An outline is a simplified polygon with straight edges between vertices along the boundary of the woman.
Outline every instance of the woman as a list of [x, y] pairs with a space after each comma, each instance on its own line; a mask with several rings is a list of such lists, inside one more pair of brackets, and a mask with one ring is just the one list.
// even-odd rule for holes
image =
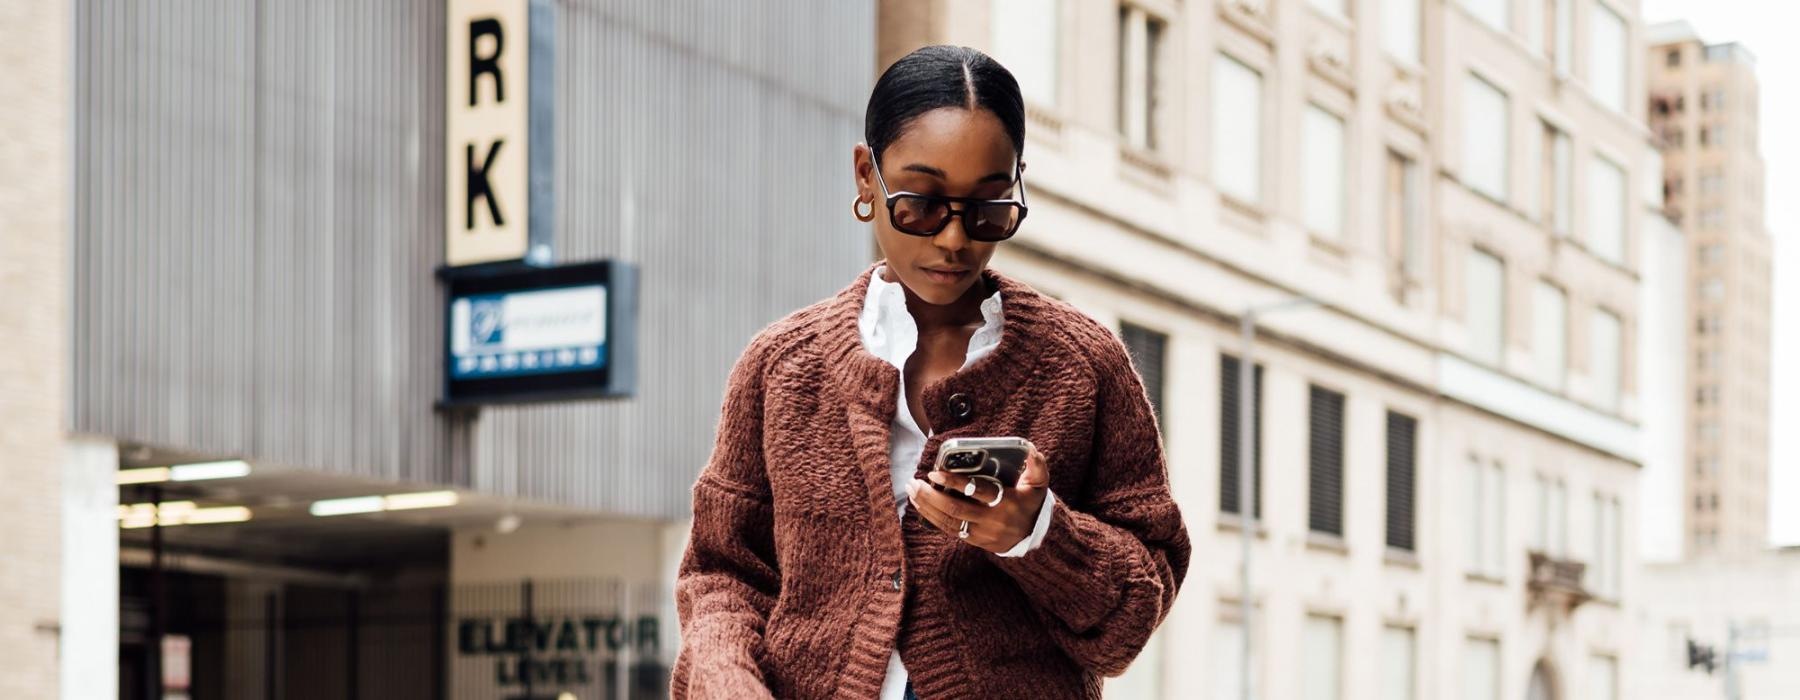
[[[876, 83], [865, 116], [865, 143], [854, 147], [855, 216], [872, 224], [884, 258], [838, 294], [795, 313], [758, 333], [731, 372], [714, 452], [694, 488], [694, 524], [676, 588], [683, 642], [671, 682], [675, 698], [1099, 698], [1102, 676], [1122, 673], [1163, 618], [1186, 571], [1190, 545], [1167, 483], [1157, 426], [1141, 384], [1118, 337], [1077, 311], [985, 266], [999, 245], [1016, 232], [1025, 215], [1023, 104], [1015, 78], [992, 59], [971, 49], [933, 45], [898, 60]], [[980, 436], [1022, 436], [1036, 447], [1016, 486], [1002, 491], [930, 469], [943, 439]]]

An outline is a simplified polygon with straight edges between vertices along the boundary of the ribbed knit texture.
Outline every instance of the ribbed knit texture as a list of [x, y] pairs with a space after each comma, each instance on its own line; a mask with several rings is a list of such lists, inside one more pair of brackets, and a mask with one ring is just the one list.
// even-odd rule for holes
[[[937, 432], [928, 441], [917, 472], [922, 477], [943, 440], [956, 437], [1022, 436], [1045, 453], [1057, 501], [1044, 545], [1021, 558], [1000, 558], [936, 529], [912, 512], [896, 521], [888, 462], [888, 432], [900, 379], [898, 369], [865, 351], [856, 326], [874, 264], [845, 290], [771, 325], [756, 336], [731, 372], [713, 454], [694, 487], [694, 524], [675, 590], [683, 640], [671, 680], [673, 698], [876, 698], [891, 650], [897, 646], [917, 694], [925, 700], [1100, 698], [1101, 676], [1122, 673], [1166, 614], [1188, 566], [1189, 540], [1170, 493], [1155, 416], [1123, 344], [1112, 332], [1078, 311], [992, 270], [982, 275], [1006, 300], [1006, 324], [995, 352], [922, 390], [923, 408]], [[958, 394], [974, 408], [959, 419], [947, 405]]]

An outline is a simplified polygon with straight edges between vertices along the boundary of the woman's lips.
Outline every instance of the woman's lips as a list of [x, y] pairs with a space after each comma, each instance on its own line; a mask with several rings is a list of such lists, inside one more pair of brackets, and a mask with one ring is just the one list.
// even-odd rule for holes
[[921, 267], [921, 270], [933, 281], [942, 284], [952, 284], [960, 280], [968, 274], [970, 270], [947, 270]]

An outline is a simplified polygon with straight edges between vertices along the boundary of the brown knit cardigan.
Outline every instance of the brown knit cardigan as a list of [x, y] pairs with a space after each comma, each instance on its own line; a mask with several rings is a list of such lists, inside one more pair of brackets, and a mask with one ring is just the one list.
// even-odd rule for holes
[[923, 389], [923, 408], [938, 432], [928, 439], [917, 474], [923, 476], [943, 439], [962, 436], [1023, 436], [1046, 454], [1056, 504], [1043, 546], [1020, 558], [1001, 558], [936, 529], [911, 511], [896, 519], [888, 446], [900, 375], [896, 368], [864, 350], [857, 325], [873, 265], [845, 290], [769, 326], [755, 337], [730, 374], [714, 451], [693, 489], [694, 522], [676, 587], [682, 642], [671, 680], [673, 698], [876, 698], [896, 644], [916, 693], [925, 700], [1100, 698], [1101, 676], [1122, 673], [1166, 614], [1185, 573], [1191, 547], [1171, 494], [1154, 414], [1122, 343], [1111, 331], [1071, 307], [989, 269], [982, 277], [1004, 296], [1005, 318], [999, 345], [989, 356]]

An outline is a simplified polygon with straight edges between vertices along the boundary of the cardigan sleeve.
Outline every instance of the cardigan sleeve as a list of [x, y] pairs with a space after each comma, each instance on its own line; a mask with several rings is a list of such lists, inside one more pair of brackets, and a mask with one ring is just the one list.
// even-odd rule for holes
[[1081, 665], [1102, 675], [1120, 675], [1138, 654], [1167, 613], [1187, 569], [1190, 551], [1188, 536], [1169, 487], [1156, 420], [1143, 387], [1121, 342], [1108, 331], [1104, 340], [1095, 344], [1096, 412], [1094, 444], [1087, 491], [1078, 506], [1061, 497], [1054, 503], [1048, 533], [1040, 546], [1021, 558], [990, 557], [1031, 598], [1059, 646]]
[[688, 544], [678, 571], [675, 593], [682, 641], [672, 673], [671, 698], [770, 698], [760, 667], [764, 625], [780, 589], [775, 557], [771, 498], [762, 451], [763, 367], [759, 342], [753, 341], [730, 373], [713, 452], [693, 488], [693, 521]]

